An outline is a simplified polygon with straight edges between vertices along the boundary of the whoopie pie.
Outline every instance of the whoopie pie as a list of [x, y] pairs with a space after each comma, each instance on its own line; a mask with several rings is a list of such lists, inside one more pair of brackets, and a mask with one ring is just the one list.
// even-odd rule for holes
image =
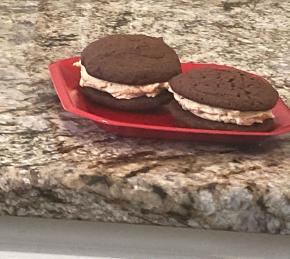
[[172, 94], [166, 90], [168, 87], [168, 81], [173, 77], [181, 73], [181, 65], [178, 57], [174, 50], [165, 43], [162, 38], [153, 37], [142, 35], [127, 35], [121, 34], [108, 36], [97, 40], [88, 45], [82, 52], [80, 61], [74, 64], [81, 68], [80, 88], [82, 93], [94, 102], [111, 108], [132, 111], [141, 111], [154, 109], [161, 105], [168, 103], [172, 98]]
[[236, 69], [202, 68], [192, 70], [186, 73], [178, 75], [171, 79], [169, 89], [174, 94], [174, 100], [170, 105], [170, 110], [174, 117], [184, 126], [195, 128], [225, 130], [252, 131], [270, 131], [274, 128], [272, 108], [274, 107], [278, 99], [278, 92], [264, 79], [243, 71]]

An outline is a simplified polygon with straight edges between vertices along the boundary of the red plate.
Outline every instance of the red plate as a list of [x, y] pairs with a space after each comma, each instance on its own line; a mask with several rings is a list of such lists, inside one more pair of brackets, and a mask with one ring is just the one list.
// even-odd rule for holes
[[[78, 90], [79, 86], [80, 72], [79, 68], [72, 65], [74, 62], [79, 60], [79, 56], [67, 59], [58, 61], [49, 65], [49, 69], [54, 87], [65, 110], [86, 118], [96, 121], [98, 126], [110, 132], [125, 136], [151, 138], [210, 141], [235, 142], [256, 141], [264, 139], [265, 137], [278, 135], [290, 132], [290, 110], [280, 98], [273, 110], [275, 117], [275, 129], [270, 132], [247, 132], [233, 131], [211, 130], [185, 128], [179, 127], [175, 125], [175, 120], [163, 107], [159, 112], [143, 114], [126, 112], [110, 109], [93, 104], [82, 95]], [[183, 63], [182, 68], [183, 72], [204, 67], [213, 67], [223, 69], [232, 69], [231, 67], [213, 64], [205, 64]]]

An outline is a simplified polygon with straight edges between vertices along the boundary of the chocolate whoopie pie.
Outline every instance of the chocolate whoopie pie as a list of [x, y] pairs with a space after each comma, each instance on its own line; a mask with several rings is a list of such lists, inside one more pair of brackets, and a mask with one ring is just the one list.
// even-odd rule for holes
[[169, 89], [173, 94], [175, 100], [171, 102], [170, 107], [171, 112], [183, 126], [195, 128], [227, 130], [250, 131], [270, 131], [274, 128], [272, 109], [275, 105], [278, 99], [278, 93], [266, 80], [256, 77], [246, 72], [234, 68], [229, 70], [208, 68], [196, 69], [172, 78], [169, 83], [170, 85]]
[[93, 42], [86, 47], [81, 54], [81, 61], [74, 64], [81, 67], [81, 78], [80, 80], [81, 92], [96, 103], [117, 109], [135, 111], [150, 110], [167, 103], [172, 99], [172, 94], [167, 92], [168, 82], [171, 78], [181, 73], [181, 65], [178, 57], [174, 50], [167, 45], [162, 38], [151, 37], [143, 35], [112, 35], [100, 39]]

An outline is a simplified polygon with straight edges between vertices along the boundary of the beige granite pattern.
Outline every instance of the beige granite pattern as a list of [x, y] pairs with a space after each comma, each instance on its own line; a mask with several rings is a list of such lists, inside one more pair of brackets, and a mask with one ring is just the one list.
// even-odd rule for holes
[[200, 62], [211, 62], [231, 65], [260, 74], [270, 80], [288, 104], [290, 99], [290, 4], [288, 0], [274, 1], [217, 1], [179, 0], [175, 1], [107, 0], [64, 0], [60, 1], [42, 0], [21, 0], [17, 1], [3, 0], [0, 4], [1, 25], [0, 30], [0, 174], [0, 214], [108, 221], [218, 229], [240, 231], [290, 234], [290, 134], [252, 146], [243, 146], [157, 141], [116, 137], [101, 130], [91, 121], [77, 117], [63, 110], [50, 83], [47, 66], [51, 61], [77, 55], [87, 43], [103, 35], [114, 33], [144, 33], [155, 36], [163, 36], [166, 42], [175, 48], [182, 59]]

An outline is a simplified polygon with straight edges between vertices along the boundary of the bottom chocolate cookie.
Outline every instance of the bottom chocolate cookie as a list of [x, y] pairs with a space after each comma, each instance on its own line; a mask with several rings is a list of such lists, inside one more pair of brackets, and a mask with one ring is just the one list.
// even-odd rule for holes
[[268, 119], [266, 120], [262, 123], [256, 123], [250, 126], [246, 126], [233, 124], [214, 121], [207, 120], [194, 115], [191, 112], [183, 110], [179, 104], [175, 101], [172, 101], [168, 107], [171, 114], [181, 123], [178, 125], [193, 128], [207, 129], [218, 130], [228, 130], [247, 131], [264, 132], [273, 130], [274, 126], [274, 124], [273, 119]]
[[121, 110], [130, 111], [142, 111], [154, 109], [160, 106], [169, 103], [173, 99], [172, 94], [165, 90], [155, 97], [141, 97], [130, 99], [118, 99], [107, 93], [88, 87], [80, 87], [80, 91], [87, 97], [92, 101], [98, 104], [108, 107]]

